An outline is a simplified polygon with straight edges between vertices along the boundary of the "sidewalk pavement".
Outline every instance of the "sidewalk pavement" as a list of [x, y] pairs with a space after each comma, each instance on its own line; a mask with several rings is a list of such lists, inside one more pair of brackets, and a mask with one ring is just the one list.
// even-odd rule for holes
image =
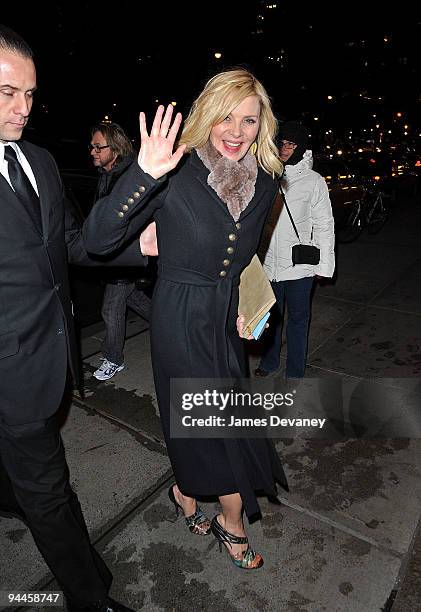
[[[262, 610], [277, 612], [415, 612], [421, 609], [421, 539], [419, 532], [421, 509], [421, 439], [351, 439], [339, 442], [316, 440], [280, 440], [277, 444], [289, 480], [290, 494], [280, 493], [281, 506], [261, 498], [262, 521], [247, 527], [253, 547], [263, 553], [265, 566], [257, 572], [242, 572], [231, 564], [225, 551], [220, 555], [214, 538], [190, 535], [182, 519], [176, 519], [166, 492], [173, 479], [162, 435], [152, 377], [147, 326], [140, 318], [129, 318], [125, 354], [127, 367], [108, 382], [99, 382], [91, 376], [99, 362], [102, 332], [98, 325], [84, 331], [82, 343], [87, 394], [83, 400], [75, 396], [62, 431], [73, 485], [78, 494], [93, 541], [115, 574], [111, 595], [136, 610], [185, 612], [194, 610], [230, 612]], [[363, 235], [359, 242], [338, 248], [338, 274], [335, 284], [318, 285], [314, 297], [309, 349], [309, 375], [319, 377], [387, 378], [398, 387], [400, 378], [419, 378], [421, 371], [421, 299], [419, 235], [421, 208], [409, 203], [394, 211], [393, 217], [378, 236]], [[0, 590], [52, 590], [56, 587], [25, 526], [16, 520], [0, 519]], [[218, 511], [216, 503], [202, 503], [210, 517]], [[258, 363], [258, 344], [250, 353], [252, 369]]]

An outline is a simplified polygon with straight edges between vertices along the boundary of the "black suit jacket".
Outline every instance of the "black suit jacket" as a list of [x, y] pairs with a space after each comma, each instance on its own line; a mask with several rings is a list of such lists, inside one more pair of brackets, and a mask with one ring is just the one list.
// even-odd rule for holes
[[[71, 208], [65, 204], [63, 186], [54, 160], [48, 151], [26, 142], [18, 142], [19, 146], [31, 165], [39, 190], [42, 221], [42, 228], [38, 226], [23, 204], [18, 199], [5, 178], [0, 174], [0, 208], [1, 212], [0, 233], [0, 419], [11, 424], [26, 423], [49, 417], [56, 411], [62, 398], [69, 364], [76, 379], [78, 378], [78, 363], [68, 279], [68, 262], [89, 265], [98, 263], [87, 255], [79, 227]], [[137, 239], [112, 260], [113, 265], [145, 265], [145, 259], [141, 256]]]

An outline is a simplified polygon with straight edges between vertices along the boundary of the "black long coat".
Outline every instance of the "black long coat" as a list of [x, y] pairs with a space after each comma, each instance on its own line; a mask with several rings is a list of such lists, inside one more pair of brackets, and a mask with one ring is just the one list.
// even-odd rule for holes
[[178, 485], [183, 493], [191, 496], [228, 494], [240, 491], [248, 517], [259, 511], [254, 491], [261, 490], [272, 495], [276, 492], [275, 479], [285, 484], [285, 476], [272, 444], [267, 440], [175, 439], [170, 437], [169, 424], [170, 378], [221, 378], [242, 377], [246, 375], [243, 343], [236, 329], [239, 275], [256, 251], [265, 221], [277, 192], [277, 185], [269, 175], [259, 169], [254, 196], [236, 224], [227, 208], [207, 182], [209, 172], [194, 150], [170, 177], [156, 181], [141, 171], [136, 162], [122, 177], [109, 197], [99, 201], [84, 226], [85, 243], [89, 251], [102, 254], [109, 253], [131, 234], [137, 232], [152, 214], [157, 224], [159, 255], [159, 275], [153, 298], [151, 328], [152, 359], [156, 389], [166, 443]]

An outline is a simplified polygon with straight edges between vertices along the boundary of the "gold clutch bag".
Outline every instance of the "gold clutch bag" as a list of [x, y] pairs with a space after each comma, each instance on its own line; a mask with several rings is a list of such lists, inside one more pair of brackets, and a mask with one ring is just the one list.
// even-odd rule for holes
[[265, 324], [269, 315], [269, 311], [276, 301], [271, 285], [257, 255], [254, 255], [249, 265], [243, 271], [240, 276], [238, 314], [245, 316], [244, 337], [252, 335], [257, 339], [265, 328]]

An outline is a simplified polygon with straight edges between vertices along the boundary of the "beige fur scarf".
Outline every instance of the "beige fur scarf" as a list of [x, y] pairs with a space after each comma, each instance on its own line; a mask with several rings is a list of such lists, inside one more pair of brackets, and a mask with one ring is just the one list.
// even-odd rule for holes
[[210, 171], [207, 182], [215, 191], [221, 200], [226, 204], [231, 215], [237, 222], [242, 212], [245, 209], [253, 197], [255, 192], [255, 186], [257, 175], [257, 164], [255, 156], [249, 152], [238, 162], [229, 159], [220, 154], [209, 140], [203, 147], [196, 149], [198, 155], [203, 163]]

